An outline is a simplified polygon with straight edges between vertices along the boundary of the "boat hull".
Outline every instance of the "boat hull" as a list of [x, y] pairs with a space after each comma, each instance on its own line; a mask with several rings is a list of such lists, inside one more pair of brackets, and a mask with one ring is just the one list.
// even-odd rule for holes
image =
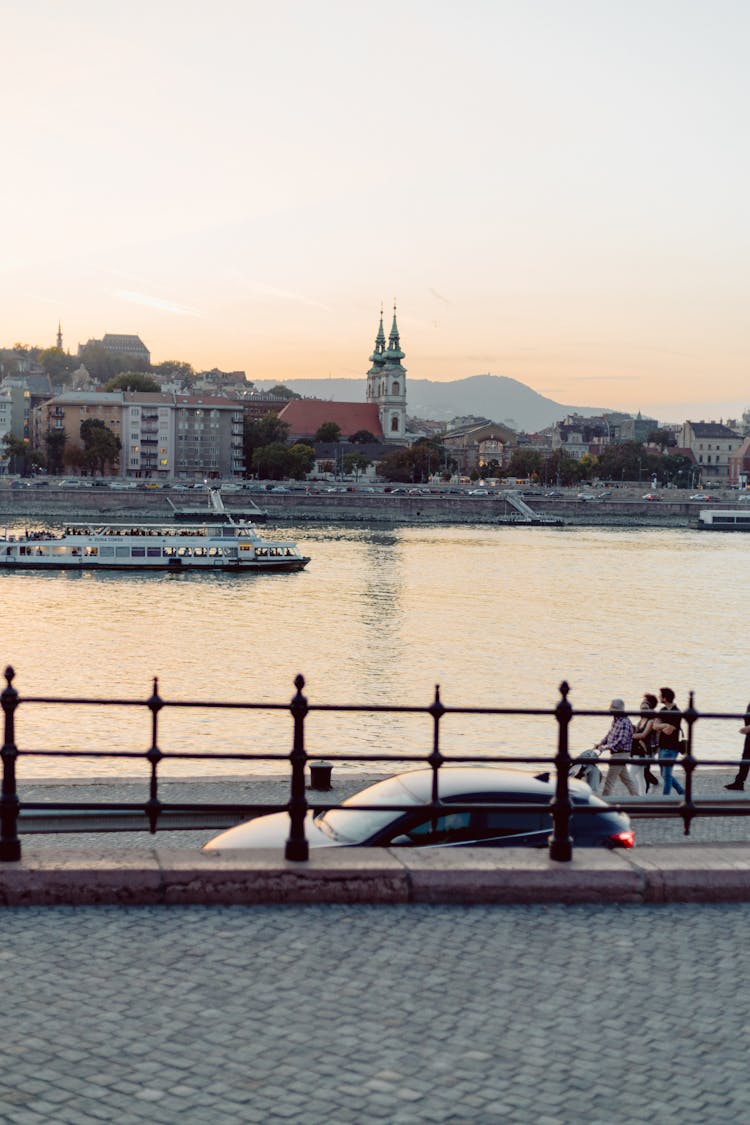
[[230, 560], [219, 562], [202, 562], [198, 560], [170, 560], [147, 562], [108, 561], [95, 559], [63, 560], [30, 559], [7, 561], [0, 558], [0, 570], [17, 571], [35, 570], [98, 571], [178, 573], [189, 572], [230, 572], [234, 573], [277, 572], [287, 573], [301, 571], [309, 564], [310, 558], [305, 556], [296, 559], [275, 561], [269, 560], [248, 561]]

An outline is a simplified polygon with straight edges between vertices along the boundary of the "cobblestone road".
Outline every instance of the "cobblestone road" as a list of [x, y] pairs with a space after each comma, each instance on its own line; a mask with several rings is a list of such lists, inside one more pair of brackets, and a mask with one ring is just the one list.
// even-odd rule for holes
[[739, 985], [737, 967], [744, 964], [750, 910], [749, 906], [563, 907], [329, 907], [243, 908], [33, 908], [2, 911], [3, 1066], [0, 1076], [0, 1120], [13, 1124], [115, 1121], [118, 1125], [324, 1122], [328, 1125], [515, 1122], [539, 1125], [644, 1122], [746, 1122], [750, 992]]

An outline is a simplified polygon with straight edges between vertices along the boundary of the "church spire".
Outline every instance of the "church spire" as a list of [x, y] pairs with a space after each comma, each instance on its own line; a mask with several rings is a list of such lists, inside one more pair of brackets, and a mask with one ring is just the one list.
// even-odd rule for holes
[[399, 332], [397, 324], [396, 304], [394, 299], [393, 316], [393, 320], [389, 338], [387, 351], [385, 353], [385, 357], [389, 364], [400, 364], [400, 360], [404, 358], [405, 354], [401, 349]]
[[63, 340], [61, 328], [61, 322], [58, 320], [57, 341], [56, 345], [58, 349], [63, 350]]
[[385, 362], [385, 351], [386, 341], [383, 323], [383, 309], [381, 304], [379, 327], [375, 341], [375, 347], [373, 352], [369, 358], [373, 366], [369, 374], [377, 374], [382, 368]]

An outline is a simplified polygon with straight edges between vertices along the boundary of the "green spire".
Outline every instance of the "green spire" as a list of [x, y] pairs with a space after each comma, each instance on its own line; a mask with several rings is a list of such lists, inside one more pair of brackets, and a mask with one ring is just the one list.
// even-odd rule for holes
[[388, 347], [385, 353], [385, 359], [390, 364], [400, 364], [400, 361], [405, 357], [405, 353], [401, 350], [400, 343], [400, 338], [397, 324], [396, 309], [396, 305], [394, 300], [394, 312], [392, 325], [388, 343]]
[[384, 332], [383, 319], [383, 310], [381, 304], [381, 309], [378, 333], [375, 340], [375, 348], [373, 354], [369, 357], [370, 361], [374, 364], [376, 369], [380, 369], [385, 361], [384, 357], [386, 341]]

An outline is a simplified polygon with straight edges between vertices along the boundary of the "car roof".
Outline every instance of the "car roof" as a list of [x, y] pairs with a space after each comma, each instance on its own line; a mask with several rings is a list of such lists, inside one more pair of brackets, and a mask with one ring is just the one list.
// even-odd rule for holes
[[[531, 800], [551, 798], [555, 791], [555, 784], [551, 774], [549, 780], [543, 780], [528, 771], [506, 767], [488, 766], [447, 766], [440, 767], [438, 774], [438, 792], [441, 800], [480, 793], [527, 797]], [[429, 769], [418, 769], [399, 774], [375, 783], [346, 800], [345, 805], [365, 804], [386, 798], [387, 793], [400, 789], [406, 792], [416, 804], [429, 803], [432, 797], [433, 770]], [[581, 782], [569, 780], [570, 793], [579, 798], [591, 798], [591, 792], [588, 786]]]

